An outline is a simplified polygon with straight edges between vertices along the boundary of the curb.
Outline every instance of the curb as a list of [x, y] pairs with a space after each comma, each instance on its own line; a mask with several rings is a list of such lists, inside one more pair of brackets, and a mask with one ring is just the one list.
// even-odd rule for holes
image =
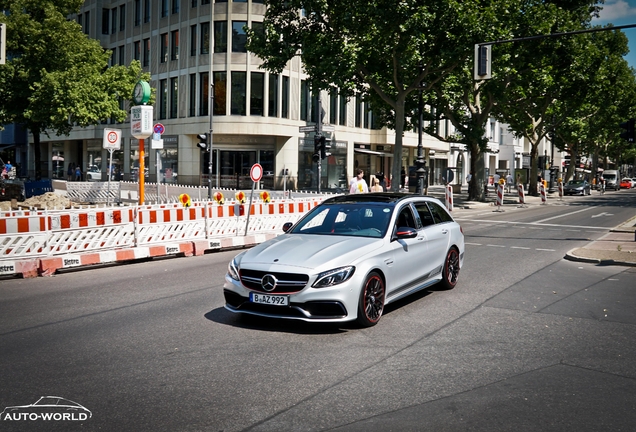
[[605, 266], [611, 265], [632, 267], [636, 267], [636, 263], [623, 261], [618, 261], [611, 259], [605, 259], [582, 257], [578, 256], [573, 253], [579, 248], [568, 251], [564, 257], [564, 259], [574, 262], [579, 262], [593, 264]]

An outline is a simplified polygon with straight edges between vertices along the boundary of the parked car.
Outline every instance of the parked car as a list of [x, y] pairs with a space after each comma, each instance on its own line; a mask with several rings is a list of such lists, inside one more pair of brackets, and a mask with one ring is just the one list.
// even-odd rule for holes
[[620, 183], [620, 188], [630, 189], [632, 186], [632, 179], [630, 178], [623, 178]]
[[355, 195], [341, 195], [329, 199], [314, 208], [295, 224], [288, 223], [283, 226], [284, 234], [237, 255], [229, 264], [224, 286], [225, 306], [229, 311], [260, 316], [319, 322], [342, 322], [356, 320], [362, 326], [373, 326], [380, 320], [385, 306], [410, 294], [438, 283], [445, 289], [455, 288], [464, 257], [464, 235], [460, 226], [447, 211], [439, 200], [431, 197], [397, 193], [372, 193]]
[[94, 165], [90, 165], [88, 168], [86, 175], [86, 180], [89, 181], [101, 181], [102, 179], [102, 174], [98, 166]]
[[636, 188], [636, 178], [631, 178], [631, 186], [632, 188]]
[[590, 183], [585, 180], [571, 180], [566, 184], [564, 186], [564, 195], [573, 195], [577, 194], [586, 195], [591, 195], [591, 187]]

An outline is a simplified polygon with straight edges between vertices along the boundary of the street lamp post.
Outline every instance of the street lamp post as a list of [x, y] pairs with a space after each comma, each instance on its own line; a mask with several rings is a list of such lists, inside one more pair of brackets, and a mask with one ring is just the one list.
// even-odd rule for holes
[[[424, 108], [421, 84], [420, 82], [418, 108], [419, 112], [418, 127], [418, 141], [416, 165], [417, 169], [416, 171], [417, 177], [416, 194], [422, 195], [424, 190], [424, 179], [426, 171], [425, 166], [425, 162], [423, 152], [423, 141], [422, 143], [423, 135], [423, 110]], [[420, 74], [422, 71], [422, 67], [420, 64]]]

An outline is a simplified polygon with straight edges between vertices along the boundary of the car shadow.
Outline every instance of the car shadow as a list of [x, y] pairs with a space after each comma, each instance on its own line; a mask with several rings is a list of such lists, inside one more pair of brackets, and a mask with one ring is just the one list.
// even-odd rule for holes
[[354, 324], [344, 323], [313, 323], [297, 320], [283, 319], [263, 317], [245, 314], [237, 314], [227, 311], [225, 308], [222, 307], [211, 310], [203, 316], [207, 319], [219, 324], [251, 330], [283, 333], [306, 334], [334, 334], [343, 333], [356, 328]]

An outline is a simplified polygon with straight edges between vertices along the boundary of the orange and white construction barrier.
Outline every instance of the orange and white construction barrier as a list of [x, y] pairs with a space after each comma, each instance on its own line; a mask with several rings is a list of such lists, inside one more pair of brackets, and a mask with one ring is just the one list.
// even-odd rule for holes
[[449, 212], [453, 212], [453, 197], [452, 186], [449, 184], [446, 185], [445, 196], [445, 201], [446, 207]]
[[504, 211], [500, 209], [503, 204], [504, 194], [504, 184], [502, 183], [497, 183], [496, 186], [496, 194], [497, 192], [496, 201], [497, 211]]
[[517, 207], [527, 207], [525, 203], [525, 196], [524, 185], [521, 183], [520, 182], [517, 186], [518, 190], [518, 194], [519, 204], [521, 204]]
[[543, 205], [547, 204], [547, 200], [546, 193], [545, 184], [544, 186], [543, 181], [540, 186], [540, 192], [542, 204]]

